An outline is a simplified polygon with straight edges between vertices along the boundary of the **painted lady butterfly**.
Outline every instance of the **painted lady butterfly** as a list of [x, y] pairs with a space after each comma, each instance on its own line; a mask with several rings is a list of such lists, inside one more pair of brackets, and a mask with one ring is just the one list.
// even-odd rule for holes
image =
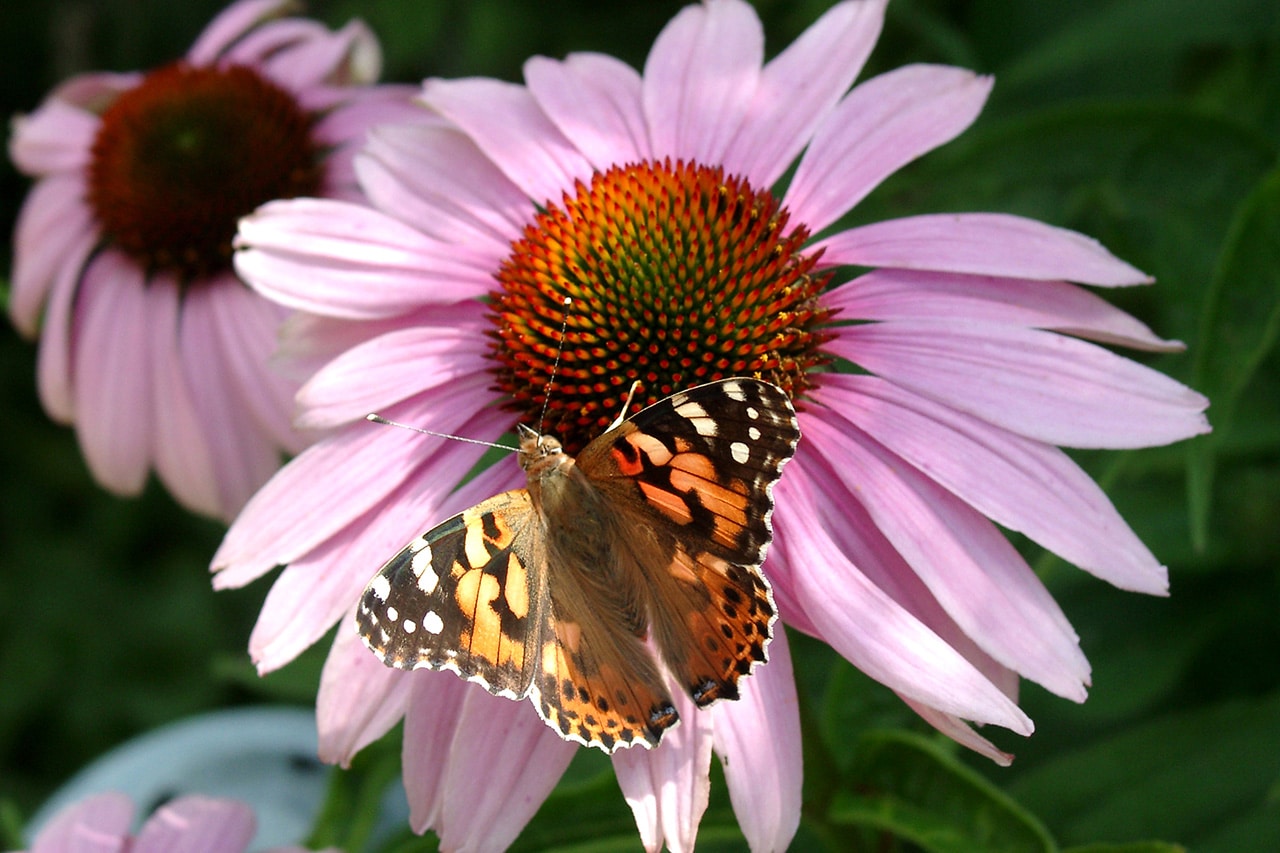
[[654, 746], [679, 719], [665, 684], [664, 668], [700, 707], [739, 696], [738, 681], [765, 659], [775, 611], [769, 586], [759, 569], [771, 538], [772, 486], [794, 452], [800, 433], [788, 395], [770, 383], [735, 377], [675, 394], [615, 424], [574, 458], [565, 453], [556, 439], [520, 426], [519, 462], [528, 477], [527, 487], [494, 496], [429, 530], [389, 560], [366, 588], [357, 611], [358, 628], [367, 645], [388, 665], [403, 669], [448, 669], [498, 695], [514, 699], [530, 698], [542, 719], [566, 739], [611, 752], [623, 746]]

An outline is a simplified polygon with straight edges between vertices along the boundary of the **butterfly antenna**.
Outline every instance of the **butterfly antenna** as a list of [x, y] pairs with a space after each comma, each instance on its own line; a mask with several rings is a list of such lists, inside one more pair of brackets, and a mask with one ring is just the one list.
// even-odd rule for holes
[[504, 445], [479, 440], [430, 430], [390, 420], [374, 413], [366, 415], [366, 420], [371, 422], [405, 429], [422, 434], [450, 439], [478, 445], [511, 451], [515, 448]]
[[544, 404], [540, 413], [537, 432], [542, 435], [546, 414], [547, 413], [552, 390], [557, 373], [563, 351], [567, 326], [569, 307], [572, 302], [572, 298], [565, 295], [563, 302], [564, 310], [556, 355], [550, 373], [544, 397]]
[[606, 431], [612, 430], [621, 424], [626, 418], [629, 409], [635, 394], [642, 385], [641, 381], [637, 379], [632, 382], [624, 403], [619, 414], [609, 426]]

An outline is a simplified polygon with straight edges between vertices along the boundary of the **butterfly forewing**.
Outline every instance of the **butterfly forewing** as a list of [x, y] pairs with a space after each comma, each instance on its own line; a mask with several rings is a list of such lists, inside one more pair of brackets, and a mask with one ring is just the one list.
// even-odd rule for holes
[[526, 695], [538, 666], [535, 627], [546, 619], [545, 575], [529, 567], [540, 565], [536, 520], [525, 489], [498, 495], [451, 518], [414, 540], [386, 563], [366, 589], [357, 608], [357, 626], [367, 645], [388, 665], [402, 669], [449, 669], [485, 686], [492, 693], [518, 698]]
[[738, 695], [737, 681], [765, 658], [775, 612], [769, 587], [759, 568], [771, 539], [772, 487], [794, 451], [800, 435], [793, 408], [785, 393], [771, 384], [749, 379], [733, 379], [699, 386], [651, 405], [585, 449], [577, 462], [587, 476], [609, 494], [620, 512], [638, 515], [634, 522], [655, 532], [655, 543], [643, 556], [651, 629], [665, 664], [700, 706]]

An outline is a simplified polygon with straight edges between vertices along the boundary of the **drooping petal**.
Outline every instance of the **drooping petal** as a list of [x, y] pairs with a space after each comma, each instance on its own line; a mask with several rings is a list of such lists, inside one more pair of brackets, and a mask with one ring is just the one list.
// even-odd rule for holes
[[449, 672], [416, 672], [406, 719], [404, 763], [412, 826], [420, 832], [430, 828], [439, 833], [442, 849], [465, 851], [501, 850], [513, 842], [559, 780], [578, 747], [565, 741], [543, 723], [529, 703], [493, 697], [477, 685], [465, 683]]
[[180, 290], [176, 282], [154, 278], [148, 285], [152, 316], [149, 328], [152, 376], [151, 381], [153, 411], [146, 415], [154, 426], [153, 455], [157, 475], [179, 502], [199, 513], [215, 517], [223, 514], [224, 509], [203, 423], [182, 369], [179, 310], [180, 306]]
[[856, 488], [870, 517], [949, 614], [980, 647], [998, 661], [1066, 698], [1083, 701], [1090, 671], [1071, 626], [1039, 579], [1007, 540], [986, 518], [865, 436], [830, 410], [818, 409], [804, 423], [806, 438], [832, 461], [831, 468], [850, 491]]
[[994, 744], [980, 735], [961, 718], [945, 713], [905, 696], [899, 696], [903, 701], [923, 719], [940, 732], [961, 745], [989, 759], [999, 766], [1008, 766], [1012, 764], [1014, 756], [997, 748]]
[[774, 624], [774, 636], [768, 647], [769, 661], [741, 683], [741, 696], [737, 701], [716, 703], [709, 710], [713, 720], [715, 753], [720, 757], [735, 815], [752, 851], [787, 851], [800, 822], [803, 773], [802, 744], [798, 699], [786, 633], [780, 622]]
[[294, 0], [242, 0], [229, 6], [209, 23], [187, 53], [187, 60], [194, 65], [201, 66], [213, 64], [231, 45], [264, 22], [280, 17], [295, 6]]
[[[836, 546], [825, 533], [830, 523], [852, 527], [862, 521], [846, 506], [812, 498], [807, 493], [816, 491], [808, 470], [822, 470], [815, 460], [812, 440], [800, 444], [809, 464], [791, 464], [776, 490], [776, 523], [791, 530], [806, 530], [809, 535], [790, 535], [787, 540], [789, 578], [793, 593], [823, 640], [869, 676], [901, 694], [955, 716], [1004, 727], [1028, 735], [1034, 727], [1023, 712], [950, 643], [944, 640], [850, 562], [849, 554], [858, 553], [864, 560], [876, 560], [877, 552], [868, 548], [858, 552]], [[810, 509], [803, 523], [786, 518], [801, 505]], [[901, 561], [900, 555], [880, 549], [880, 559]], [[900, 569], [887, 574], [907, 582]], [[838, 512], [839, 519], [827, 519], [832, 512]]]
[[915, 395], [875, 376], [830, 375], [814, 396], [985, 515], [1006, 528], [1020, 532], [1073, 563], [1121, 588], [1153, 594], [1167, 593], [1167, 573], [1119, 515], [1105, 494], [1081, 468], [1056, 447], [1018, 436], [972, 416]]
[[462, 129], [497, 167], [536, 204], [558, 203], [565, 192], [571, 191], [576, 180], [589, 184], [593, 171], [591, 165], [541, 110], [531, 94], [523, 86], [482, 78], [455, 80], [430, 79], [424, 84], [423, 101]]
[[8, 311], [14, 323], [23, 335], [34, 338], [40, 328], [41, 312], [56, 281], [78, 276], [96, 239], [91, 212], [82, 202], [85, 189], [83, 178], [78, 174], [52, 176], [39, 182], [31, 189], [19, 214], [14, 233], [14, 261]]
[[130, 496], [140, 492], [146, 480], [152, 442], [150, 372], [149, 324], [152, 320], [148, 295], [142, 272], [117, 251], [100, 252], [84, 274], [76, 307], [77, 337], [72, 355], [74, 360], [73, 385], [78, 438], [85, 458], [96, 479], [113, 492]]
[[365, 647], [350, 619], [344, 619], [338, 628], [329, 654], [325, 662], [316, 699], [316, 714], [319, 758], [346, 767], [357, 752], [389, 731], [404, 716], [412, 681], [408, 673], [386, 666]]
[[702, 4], [687, 6], [670, 21], [656, 39], [645, 64], [642, 97], [654, 156], [706, 163], [718, 163], [742, 123], [756, 92], [764, 55], [764, 31], [754, 10], [742, 0], [710, 0]]
[[1065, 282], [894, 269], [880, 269], [871, 271], [824, 294], [823, 304], [840, 312], [842, 317], [863, 320], [901, 320], [972, 321], [1011, 324], [1053, 330], [1098, 342], [1157, 352], [1177, 352], [1185, 348], [1182, 342], [1158, 338], [1146, 325], [1084, 288]]
[[192, 397], [211, 453], [225, 517], [230, 519], [280, 466], [280, 449], [260, 429], [246, 427], [244, 406], [231, 363], [237, 356], [221, 343], [217, 302], [220, 298], [217, 287], [200, 287], [189, 291], [184, 298], [180, 329], [182, 368], [188, 387], [200, 391]]
[[824, 252], [823, 264], [927, 270], [1043, 280], [1063, 280], [1102, 286], [1118, 286], [1150, 283], [1152, 278], [1110, 254], [1099, 242], [1081, 234], [1033, 220], [1007, 214], [967, 213], [922, 215], [878, 222], [837, 233], [812, 245], [811, 250]]
[[947, 322], [915, 321], [844, 326], [825, 348], [884, 378], [1029, 438], [1061, 446], [1121, 448], [1162, 445], [1206, 432], [1209, 428], [1203, 412], [1209, 402], [1203, 396], [1160, 373], [1087, 342], [1044, 331], [975, 321], [959, 325]]
[[820, 231], [854, 206], [886, 178], [906, 164], [956, 137], [978, 117], [992, 86], [992, 78], [980, 76], [968, 70], [944, 66], [914, 65], [890, 71], [855, 87], [827, 117], [814, 136], [787, 191], [784, 202], [812, 232]]
[[525, 63], [523, 71], [526, 84], [543, 112], [589, 161], [596, 170], [603, 172], [618, 163], [650, 159], [652, 155], [647, 126], [641, 102], [642, 82], [640, 75], [628, 65], [610, 56], [594, 53], [574, 53], [561, 62], [542, 57], [534, 57]]
[[731, 138], [722, 160], [728, 173], [745, 175], [755, 186], [770, 186], [778, 180], [811, 138], [821, 119], [828, 114], [862, 69], [879, 35], [887, 0], [868, 0], [864, 2], [843, 2], [834, 6], [765, 66], [741, 129]]
[[619, 785], [633, 813], [645, 850], [655, 853], [665, 846], [673, 853], [694, 850], [698, 825], [709, 801], [710, 782], [708, 776], [714, 738], [713, 718], [709, 713], [699, 710], [683, 691], [675, 690], [672, 695], [680, 720], [678, 725], [666, 732], [659, 747], [650, 750], [634, 747], [614, 752], [612, 760]]
[[238, 801], [193, 795], [181, 797], [161, 807], [146, 821], [134, 842], [131, 853], [243, 853], [256, 832], [256, 820], [250, 806]]
[[262, 294], [287, 307], [333, 316], [368, 319], [402, 313], [427, 303], [446, 303], [482, 295], [493, 285], [480, 272], [455, 260], [449, 247], [378, 211], [355, 204], [327, 199], [297, 199], [271, 202], [240, 222], [234, 267], [243, 279]]
[[127, 795], [119, 792], [107, 792], [92, 796], [58, 812], [34, 839], [30, 853], [117, 853], [124, 850], [134, 814], [134, 805]]

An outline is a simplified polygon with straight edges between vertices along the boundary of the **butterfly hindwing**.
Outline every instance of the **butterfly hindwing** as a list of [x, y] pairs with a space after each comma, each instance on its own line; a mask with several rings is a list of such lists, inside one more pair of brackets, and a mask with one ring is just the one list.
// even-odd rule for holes
[[518, 699], [526, 695], [538, 666], [534, 626], [546, 620], [545, 574], [541, 572], [537, 520], [525, 489], [499, 494], [453, 517], [420, 536], [389, 560], [366, 588], [357, 610], [357, 626], [366, 643], [388, 665], [402, 669], [449, 669], [483, 685], [492, 693]]

